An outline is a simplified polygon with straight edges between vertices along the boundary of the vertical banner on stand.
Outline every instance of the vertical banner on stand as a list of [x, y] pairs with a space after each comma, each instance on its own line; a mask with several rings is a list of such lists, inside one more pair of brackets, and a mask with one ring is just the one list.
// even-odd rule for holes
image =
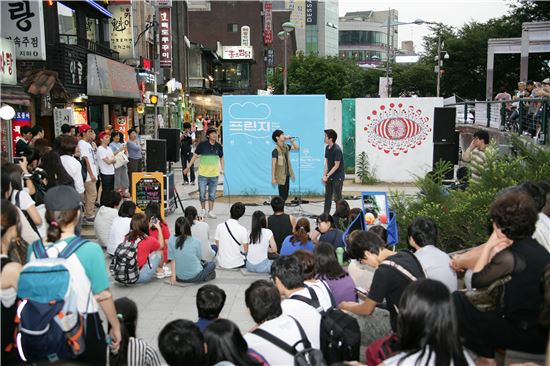
[[297, 196], [323, 193], [324, 188], [321, 182], [324, 162], [325, 95], [294, 95], [290, 96], [276, 95], [247, 95], [222, 96], [224, 125], [223, 132], [225, 166], [224, 195], [277, 195], [277, 185], [272, 185], [272, 152], [275, 147], [271, 134], [278, 129], [283, 130], [286, 135], [296, 136], [300, 149], [289, 153], [296, 179], [290, 181], [290, 193]]
[[167, 68], [172, 68], [172, 47], [171, 24], [171, 8], [159, 8], [160, 22], [160, 67]]
[[31, 116], [30, 112], [17, 112], [12, 120], [12, 148], [13, 156], [16, 156], [16, 145], [18, 140], [21, 139], [21, 135], [20, 131], [21, 127], [26, 126], [31, 126]]
[[273, 27], [272, 20], [273, 22], [272, 13], [272, 3], [270, 2], [264, 2], [263, 6], [264, 18], [264, 30], [263, 34], [264, 38], [264, 43], [267, 44], [271, 44], [273, 40]]

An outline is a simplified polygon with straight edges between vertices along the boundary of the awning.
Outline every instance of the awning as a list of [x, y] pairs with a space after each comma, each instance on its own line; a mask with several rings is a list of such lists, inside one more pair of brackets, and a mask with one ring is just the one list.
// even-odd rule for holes
[[31, 101], [31, 97], [27, 94], [22, 86], [2, 85], [0, 89], [0, 100], [4, 103], [8, 104], [15, 105], [29, 106]]
[[88, 62], [87, 93], [89, 96], [112, 97], [124, 99], [132, 99], [141, 100], [141, 94], [137, 82], [135, 68], [110, 59], [94, 54], [88, 54]]

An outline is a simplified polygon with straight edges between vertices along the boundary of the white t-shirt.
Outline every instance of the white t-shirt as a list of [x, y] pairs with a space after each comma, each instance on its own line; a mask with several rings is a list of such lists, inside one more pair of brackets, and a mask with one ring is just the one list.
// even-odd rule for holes
[[94, 228], [96, 236], [98, 242], [102, 247], [106, 247], [109, 242], [109, 238], [110, 230], [114, 223], [114, 219], [118, 217], [118, 209], [112, 208], [105, 206], [101, 206], [98, 211], [95, 217], [94, 222]]
[[97, 150], [97, 159], [99, 167], [100, 174], [109, 175], [115, 175], [115, 168], [113, 163], [107, 163], [103, 160], [106, 158], [110, 160], [114, 159], [114, 155], [112, 150], [108, 147], [99, 146]]
[[440, 281], [446, 285], [451, 293], [457, 290], [458, 285], [456, 272], [449, 266], [450, 257], [444, 252], [432, 245], [426, 245], [415, 252], [414, 254], [418, 259], [428, 278]]
[[[247, 342], [248, 347], [262, 355], [271, 366], [279, 366], [294, 365], [294, 357], [277, 346], [261, 337], [252, 333], [248, 333], [243, 336]], [[294, 320], [288, 316], [284, 314], [276, 318], [265, 322], [258, 327], [280, 339], [291, 347], [302, 339], [298, 328]], [[298, 351], [303, 350], [303, 343], [299, 343], [296, 347]]]
[[536, 228], [533, 234], [533, 238], [535, 239], [544, 247], [550, 252], [550, 218], [543, 213], [541, 211], [538, 215], [538, 220], [536, 223]]
[[201, 221], [197, 221], [195, 220], [191, 228], [192, 237], [196, 239], [201, 243], [201, 247], [202, 259], [206, 261], [212, 261], [215, 254], [211, 247], [209, 236], [209, 226], [207, 222]]
[[60, 158], [63, 166], [69, 175], [73, 178], [74, 182], [74, 187], [76, 191], [80, 194], [84, 193], [85, 189], [82, 174], [82, 165], [77, 159], [72, 156], [68, 155], [61, 155]]
[[270, 239], [274, 236], [270, 229], [262, 228], [261, 230], [261, 234], [259, 243], [251, 243], [248, 247], [247, 261], [254, 265], [260, 263], [268, 258], [268, 251]]
[[110, 226], [109, 238], [107, 244], [107, 253], [114, 255], [115, 251], [119, 244], [123, 242], [125, 235], [129, 234], [130, 228], [131, 218], [117, 216], [114, 218], [111, 228]]
[[[27, 210], [27, 209], [35, 204], [34, 200], [31, 197], [25, 190], [21, 190], [19, 194], [19, 205], [18, 207], [22, 210]], [[12, 205], [16, 205], [16, 199], [17, 193], [20, 191], [16, 190], [12, 190], [11, 201]]]
[[[406, 352], [401, 352], [383, 361], [383, 365], [387, 366], [410, 365], [415, 365], [420, 356], [421, 350], [405, 358]], [[417, 364], [425, 366], [435, 366], [435, 354], [431, 355], [429, 362], [428, 362], [428, 356], [429, 352], [426, 351], [420, 362]], [[475, 365], [475, 363], [472, 359], [467, 352], [464, 351], [464, 355], [466, 359], [468, 365]], [[400, 364], [399, 361], [404, 358]], [[451, 366], [454, 364], [451, 361]]]
[[216, 229], [215, 236], [215, 240], [218, 241], [218, 251], [217, 258], [219, 266], [223, 268], [236, 268], [244, 265], [244, 260], [241, 253], [242, 247], [242, 244], [248, 243], [247, 229], [236, 220], [230, 219], [226, 222], [234, 237], [241, 245], [238, 245], [229, 233], [224, 223], [219, 224]]
[[[92, 172], [97, 180], [98, 170], [95, 151], [91, 143], [87, 142], [83, 139], [79, 141], [78, 146], [80, 151], [81, 157], [86, 157], [90, 165]], [[91, 181], [91, 177], [89, 173], [87, 175], [86, 182]]]

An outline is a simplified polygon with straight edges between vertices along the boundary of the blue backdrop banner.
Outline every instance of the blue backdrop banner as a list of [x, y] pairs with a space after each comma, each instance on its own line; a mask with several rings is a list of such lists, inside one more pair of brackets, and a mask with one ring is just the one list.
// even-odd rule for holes
[[290, 182], [291, 195], [323, 194], [324, 188], [321, 181], [324, 162], [325, 95], [270, 95], [266, 96], [246, 95], [223, 96], [223, 133], [225, 168], [224, 195], [278, 195], [277, 185], [271, 185], [271, 172], [272, 152], [275, 147], [272, 137], [272, 132], [278, 129], [283, 130], [286, 135], [295, 136], [300, 147], [299, 151], [291, 151], [290, 156], [296, 179]]

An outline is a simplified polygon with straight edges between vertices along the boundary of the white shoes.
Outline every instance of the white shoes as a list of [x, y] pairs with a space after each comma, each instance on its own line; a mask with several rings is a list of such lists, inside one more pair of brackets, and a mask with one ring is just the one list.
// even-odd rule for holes
[[200, 215], [201, 216], [204, 218], [206, 218], [207, 214], [207, 213], [206, 209], [202, 209]]
[[214, 219], [218, 218], [217, 217], [213, 211], [211, 211], [208, 213], [208, 217]]

